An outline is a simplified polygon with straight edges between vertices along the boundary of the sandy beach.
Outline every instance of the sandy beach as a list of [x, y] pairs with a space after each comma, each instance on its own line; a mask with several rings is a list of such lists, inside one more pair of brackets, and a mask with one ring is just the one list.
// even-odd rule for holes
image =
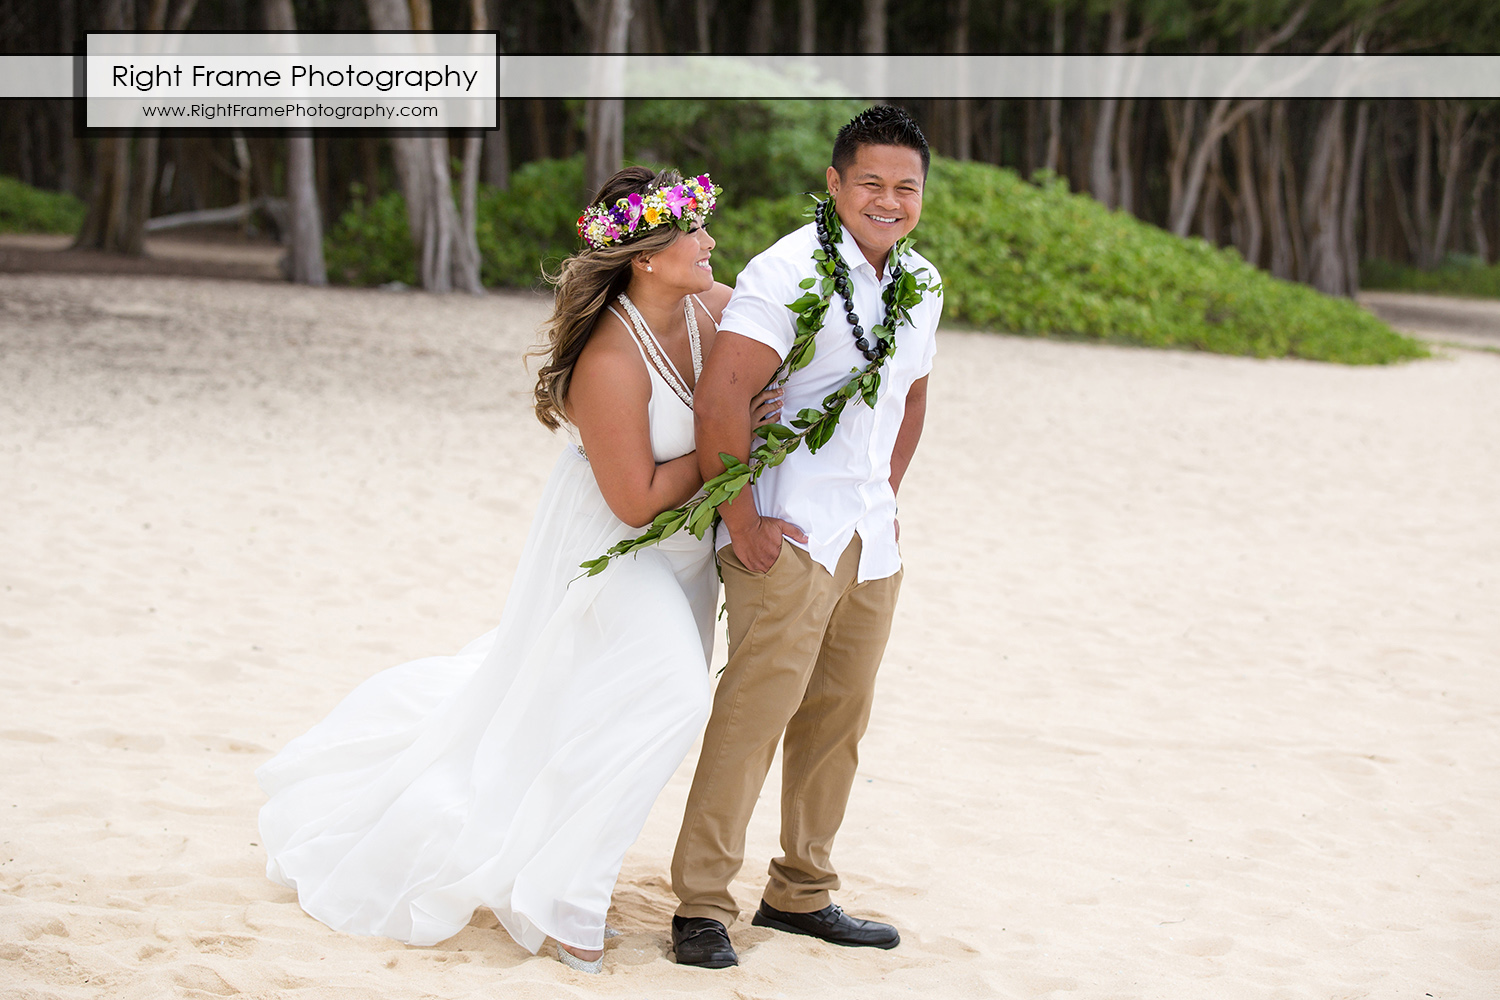
[[0, 273], [0, 995], [21, 1000], [255, 997], [259, 1000], [614, 997], [775, 998], [1495, 998], [1500, 984], [1500, 352], [1447, 348], [1434, 360], [1378, 369], [1140, 350], [964, 332], [942, 332], [925, 435], [901, 497], [906, 582], [849, 813], [834, 852], [847, 910], [896, 922], [904, 941], [894, 952], [842, 949], [748, 925], [776, 839], [777, 769], [765, 789], [736, 891], [746, 913], [731, 931], [743, 965], [720, 973], [676, 967], [670, 959], [668, 863], [696, 753], [677, 772], [624, 865], [603, 976], [588, 977], [518, 948], [484, 911], [458, 936], [432, 949], [337, 934], [303, 914], [290, 891], [265, 880], [254, 769], [370, 673], [419, 656], [453, 651], [494, 625], [559, 441], [532, 419], [521, 355], [547, 308], [522, 292], [470, 297], [152, 276]]

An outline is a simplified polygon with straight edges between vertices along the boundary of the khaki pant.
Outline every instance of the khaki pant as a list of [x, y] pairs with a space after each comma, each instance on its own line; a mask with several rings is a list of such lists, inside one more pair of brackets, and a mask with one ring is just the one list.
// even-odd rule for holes
[[810, 912], [825, 907], [840, 882], [830, 863], [831, 844], [843, 818], [858, 761], [857, 744], [867, 727], [876, 673], [887, 641], [902, 574], [856, 584], [861, 545], [856, 535], [841, 556], [833, 576], [804, 550], [786, 541], [774, 565], [765, 575], [748, 571], [728, 546], [719, 552], [729, 616], [729, 660], [719, 683], [672, 864], [673, 888], [681, 901], [678, 916], [709, 917], [730, 925], [740, 912], [728, 886], [743, 864], [746, 828], [776, 750], [784, 733], [781, 842], [783, 856], [772, 861], [764, 900], [787, 912]]

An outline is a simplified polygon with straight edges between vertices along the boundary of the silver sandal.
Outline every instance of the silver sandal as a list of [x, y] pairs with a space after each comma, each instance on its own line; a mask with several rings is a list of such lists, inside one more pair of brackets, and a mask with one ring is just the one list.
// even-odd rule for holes
[[574, 955], [565, 949], [562, 945], [558, 943], [556, 950], [559, 959], [562, 963], [570, 968], [580, 972], [592, 974], [601, 974], [603, 966], [603, 956], [593, 961], [586, 961]]

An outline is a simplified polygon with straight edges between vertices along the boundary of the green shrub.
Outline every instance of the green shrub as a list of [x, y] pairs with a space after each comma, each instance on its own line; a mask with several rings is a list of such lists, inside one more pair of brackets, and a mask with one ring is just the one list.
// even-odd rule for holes
[[[1290, 357], [1364, 364], [1427, 356], [1422, 343], [1400, 335], [1349, 300], [1324, 296], [1305, 286], [1276, 279], [1244, 263], [1233, 250], [1219, 250], [1198, 239], [1183, 240], [1122, 212], [1111, 212], [1089, 197], [1070, 194], [1062, 181], [1032, 185], [1007, 169], [934, 158], [917, 239], [918, 249], [941, 269], [945, 288], [945, 320], [991, 330], [1081, 337], [1101, 341], [1265, 357]], [[515, 173], [510, 191], [482, 190], [477, 229], [485, 285], [536, 286], [545, 261], [556, 261], [577, 249], [576, 216], [582, 205], [583, 160], [530, 162]], [[399, 194], [351, 208], [330, 236], [329, 272], [356, 283], [414, 282], [413, 257]], [[805, 222], [806, 194], [725, 201], [713, 220], [715, 277], [731, 285], [750, 258]]]
[[946, 318], [980, 327], [1022, 333], [1074, 335], [1098, 340], [1261, 357], [1283, 356], [1350, 363], [1381, 363], [1428, 355], [1422, 343], [1400, 335], [1351, 301], [1322, 295], [1309, 287], [1279, 280], [1243, 262], [1233, 249], [1219, 250], [1198, 239], [1183, 240], [1122, 212], [1111, 212], [1089, 197], [1070, 194], [1061, 181], [1032, 185], [1006, 169], [934, 158], [916, 245], [944, 274]]
[[87, 207], [81, 200], [66, 192], [45, 191], [26, 184], [15, 178], [0, 175], [0, 232], [25, 233], [76, 233], [81, 227]]
[[550, 269], [581, 246], [577, 231], [577, 219], [584, 205], [584, 165], [582, 154], [566, 160], [543, 160], [525, 164], [513, 173], [508, 191], [482, 187], [477, 206], [476, 235], [481, 257], [481, 280], [486, 286], [503, 285], [531, 287], [541, 284], [543, 267]]
[[[1323, 295], [1306, 286], [1279, 280], [1244, 263], [1233, 249], [1219, 250], [1199, 239], [1181, 240], [1126, 213], [1111, 212], [1089, 197], [1070, 194], [1061, 180], [1034, 186], [1006, 169], [934, 158], [925, 196], [922, 219], [916, 231], [917, 247], [943, 273], [946, 321], [1023, 334], [1056, 334], [1104, 341], [1262, 357], [1282, 356], [1351, 363], [1381, 363], [1428, 355], [1422, 343], [1399, 335], [1351, 301]], [[720, 211], [714, 225], [716, 278], [729, 284], [752, 255], [801, 223], [806, 195], [757, 201]]]
[[397, 281], [411, 286], [417, 283], [417, 254], [410, 237], [404, 198], [397, 192], [390, 192], [372, 201], [367, 200], [362, 185], [351, 185], [352, 202], [325, 237], [324, 251], [329, 280], [336, 284], [376, 285]]
[[1384, 260], [1372, 260], [1364, 262], [1361, 269], [1361, 283], [1364, 288], [1491, 298], [1500, 298], [1500, 264], [1486, 265], [1477, 257], [1465, 255], [1450, 255], [1438, 268], [1429, 271]]
[[[541, 283], [543, 263], [559, 261], [577, 248], [576, 219], [582, 197], [583, 164], [581, 155], [567, 160], [530, 162], [514, 172], [508, 192], [482, 185], [477, 200], [476, 239], [481, 255], [481, 282], [487, 286], [504, 285], [530, 287]], [[327, 234], [324, 251], [331, 281], [356, 285], [377, 285], [398, 280], [411, 286], [417, 282], [416, 252], [410, 237], [404, 198], [399, 192], [390, 192], [370, 202], [359, 185], [352, 186], [353, 202]]]
[[784, 236], [808, 222], [803, 213], [811, 203], [807, 194], [795, 194], [775, 199], [758, 199], [717, 209], [709, 225], [709, 230], [715, 241], [712, 262], [716, 280], [732, 285], [749, 260]]

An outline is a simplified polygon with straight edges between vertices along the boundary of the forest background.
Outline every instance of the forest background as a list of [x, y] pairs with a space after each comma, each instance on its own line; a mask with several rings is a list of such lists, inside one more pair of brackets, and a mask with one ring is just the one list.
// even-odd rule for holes
[[[1361, 285], [1500, 294], [1500, 208], [1494, 176], [1500, 154], [1500, 106], [1476, 100], [1095, 100], [897, 100], [922, 123], [937, 154], [919, 243], [948, 279], [948, 317], [976, 326], [1252, 354], [1383, 362], [1424, 352], [1349, 302]], [[865, 100], [708, 101], [687, 93], [672, 101], [501, 100], [499, 130], [453, 137], [215, 134], [75, 138], [70, 101], [12, 100], [0, 104], [0, 229], [70, 231], [79, 247], [139, 255], [147, 232], [211, 220], [269, 232], [288, 245], [286, 276], [306, 283], [402, 284], [440, 291], [539, 285], [545, 268], [576, 248], [575, 216], [599, 181], [626, 161], [709, 171], [727, 191], [715, 224], [717, 276], [731, 282], [748, 257], [800, 223], [807, 192], [820, 190], [832, 134]], [[470, 0], [13, 0], [0, 9], [0, 54], [70, 52], [86, 30], [497, 30], [502, 52], [768, 53], [1480, 53], [1500, 44], [1500, 7], [1480, 0], [1226, 0], [1060, 0], [1054, 3], [888, 0], [755, 0], [743, 5], [714, 0]]]

